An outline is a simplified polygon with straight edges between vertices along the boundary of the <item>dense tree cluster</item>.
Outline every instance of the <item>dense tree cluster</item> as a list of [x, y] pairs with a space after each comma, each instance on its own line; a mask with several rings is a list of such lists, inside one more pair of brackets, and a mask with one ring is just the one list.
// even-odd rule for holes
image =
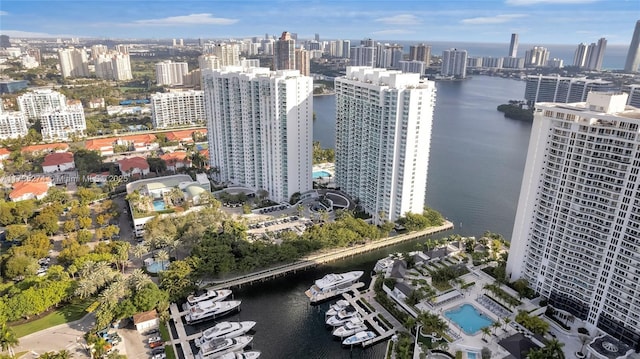
[[313, 141], [313, 151], [312, 156], [313, 160], [313, 164], [326, 163], [331, 163], [335, 161], [335, 150], [330, 148], [323, 149], [319, 141]]
[[429, 208], [425, 208], [422, 214], [409, 212], [403, 217], [398, 220], [398, 224], [404, 226], [407, 230], [414, 231], [421, 230], [425, 229], [429, 227], [438, 226], [444, 224], [444, 219], [440, 213], [434, 210]]
[[523, 108], [521, 103], [515, 103], [503, 104], [498, 106], [497, 109], [498, 111], [503, 112], [505, 117], [517, 120], [528, 121], [533, 121], [533, 108]]
[[549, 330], [549, 323], [542, 319], [536, 316], [531, 316], [528, 312], [524, 311], [519, 311], [515, 319], [517, 322], [535, 334], [543, 335], [545, 333]]

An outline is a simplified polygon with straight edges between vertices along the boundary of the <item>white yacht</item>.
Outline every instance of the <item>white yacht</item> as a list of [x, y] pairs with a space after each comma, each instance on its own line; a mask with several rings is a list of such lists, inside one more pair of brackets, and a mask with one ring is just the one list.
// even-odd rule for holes
[[192, 324], [211, 319], [215, 319], [234, 311], [240, 307], [241, 301], [229, 301], [215, 302], [211, 300], [207, 300], [196, 303], [197, 304], [190, 308], [186, 317], [186, 321], [188, 324]]
[[331, 317], [330, 317], [326, 320], [326, 324], [330, 326], [335, 327], [341, 326], [343, 325], [351, 319], [354, 318], [362, 319], [361, 315], [359, 313], [355, 312], [351, 312], [347, 313], [342, 316], [338, 315]]
[[256, 359], [260, 357], [261, 352], [257, 351], [240, 351], [238, 352], [233, 352], [225, 354], [218, 359]]
[[249, 345], [253, 338], [252, 336], [240, 336], [240, 337], [229, 339], [215, 339], [208, 341], [201, 345], [199, 352], [195, 355], [195, 359], [210, 359], [219, 358], [228, 353], [239, 351]]
[[332, 273], [326, 275], [322, 278], [315, 281], [313, 286], [309, 290], [309, 295], [311, 299], [319, 295], [338, 294], [345, 292], [348, 288], [359, 280], [365, 272], [362, 271], [353, 271], [345, 273], [337, 274]]
[[195, 340], [195, 345], [199, 347], [205, 342], [214, 339], [218, 338], [223, 339], [234, 338], [244, 334], [251, 330], [256, 324], [255, 321], [232, 322], [224, 321], [226, 322], [221, 322], [203, 332], [201, 337]]
[[370, 331], [361, 331], [343, 340], [342, 343], [344, 345], [351, 345], [360, 344], [372, 339], [373, 339], [377, 336], [374, 332]]
[[349, 320], [342, 326], [335, 329], [332, 333], [333, 335], [341, 338], [345, 337], [350, 336], [358, 332], [365, 331], [368, 329], [364, 321], [358, 317], [354, 317]]
[[216, 302], [224, 300], [229, 297], [232, 293], [232, 291], [228, 289], [215, 290], [208, 288], [194, 294], [188, 296], [186, 305], [189, 307], [193, 306], [197, 303], [202, 301], [209, 300]]
[[347, 307], [350, 303], [346, 300], [342, 299], [338, 300], [335, 304], [331, 305], [329, 309], [324, 316], [328, 317], [336, 315], [342, 310]]

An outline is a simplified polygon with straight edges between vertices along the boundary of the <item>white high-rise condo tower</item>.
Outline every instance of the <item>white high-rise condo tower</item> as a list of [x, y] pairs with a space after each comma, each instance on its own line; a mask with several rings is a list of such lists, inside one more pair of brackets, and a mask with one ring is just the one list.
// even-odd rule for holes
[[636, 23], [632, 39], [629, 48], [625, 64], [624, 72], [637, 72], [640, 66], [640, 19]]
[[265, 68], [248, 67], [227, 67], [220, 70], [203, 70], [205, 107], [208, 128], [210, 163], [211, 167], [219, 170], [218, 176], [221, 181], [267, 191], [270, 198], [277, 202], [288, 201], [297, 192], [302, 193], [312, 189], [313, 82], [311, 77], [303, 76], [296, 70], [285, 70], [271, 71]]
[[360, 201], [360, 206], [373, 217], [375, 222], [394, 221], [408, 212], [422, 213], [424, 209], [432, 125], [436, 91], [434, 82], [420, 79], [420, 74], [365, 67], [347, 67], [346, 76], [335, 79], [336, 100], [336, 183], [344, 191]]
[[511, 281], [522, 278], [557, 310], [582, 320], [592, 334], [597, 328], [630, 345], [636, 345], [640, 337], [640, 197], [640, 109], [626, 105], [627, 93], [590, 92], [585, 102], [567, 103], [537, 103], [511, 242], [511, 246], [506, 269]]
[[467, 50], [450, 49], [443, 51], [442, 59], [441, 74], [443, 76], [451, 76], [459, 78], [466, 78], [467, 58]]

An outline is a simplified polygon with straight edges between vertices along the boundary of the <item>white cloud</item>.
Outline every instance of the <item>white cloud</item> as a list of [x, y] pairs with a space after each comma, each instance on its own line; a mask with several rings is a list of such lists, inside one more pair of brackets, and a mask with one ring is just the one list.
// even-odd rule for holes
[[420, 19], [416, 16], [411, 14], [402, 14], [393, 16], [375, 19], [376, 22], [381, 22], [386, 24], [395, 25], [416, 25], [420, 23]]
[[524, 14], [501, 14], [503, 15], [498, 15], [490, 17], [478, 17], [465, 19], [461, 20], [461, 23], [466, 24], [477, 25], [492, 24], [496, 24], [505, 23], [513, 20], [519, 18], [528, 16]]
[[10, 14], [8, 12], [4, 11], [0, 11], [0, 16], [4, 16]]
[[138, 20], [133, 22], [134, 25], [163, 26], [171, 26], [178, 25], [182, 26], [189, 25], [230, 25], [236, 23], [238, 19], [220, 18], [215, 18], [209, 13], [201, 13], [199, 14], [193, 14], [181, 16], [177, 16], [155, 19]]
[[505, 4], [515, 6], [522, 6], [542, 4], [576, 4], [593, 3], [599, 0], [505, 0]]
[[389, 35], [406, 34], [410, 34], [415, 32], [407, 30], [401, 29], [387, 29], [389, 30], [384, 30], [376, 31], [372, 32], [372, 34], [377, 35]]

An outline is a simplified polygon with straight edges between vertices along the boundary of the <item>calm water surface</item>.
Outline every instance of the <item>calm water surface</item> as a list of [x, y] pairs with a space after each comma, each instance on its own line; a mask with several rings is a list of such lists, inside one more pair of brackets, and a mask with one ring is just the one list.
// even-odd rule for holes
[[[456, 233], [467, 235], [479, 235], [486, 229], [501, 233], [510, 238], [531, 124], [507, 119], [495, 110], [497, 106], [509, 100], [523, 98], [524, 82], [491, 77], [475, 77], [461, 82], [437, 82], [438, 95], [435, 112], [427, 192], [428, 205], [438, 210], [457, 225], [455, 231], [440, 234], [435, 237]], [[378, 259], [390, 253], [416, 249], [416, 240], [365, 254], [327, 266], [235, 290], [235, 298], [243, 300], [242, 311], [229, 320], [256, 320], [253, 348], [262, 352], [262, 358], [384, 358], [385, 343], [364, 349], [344, 349], [324, 325], [324, 312], [328, 309], [329, 303], [312, 307], [304, 293], [315, 280], [327, 273], [361, 269], [368, 273]], [[335, 130], [335, 96], [314, 97], [314, 110], [317, 116], [314, 126], [314, 139], [320, 141], [324, 147], [333, 147]], [[191, 333], [204, 329], [213, 323], [188, 329]], [[365, 280], [370, 281], [367, 273]]]

